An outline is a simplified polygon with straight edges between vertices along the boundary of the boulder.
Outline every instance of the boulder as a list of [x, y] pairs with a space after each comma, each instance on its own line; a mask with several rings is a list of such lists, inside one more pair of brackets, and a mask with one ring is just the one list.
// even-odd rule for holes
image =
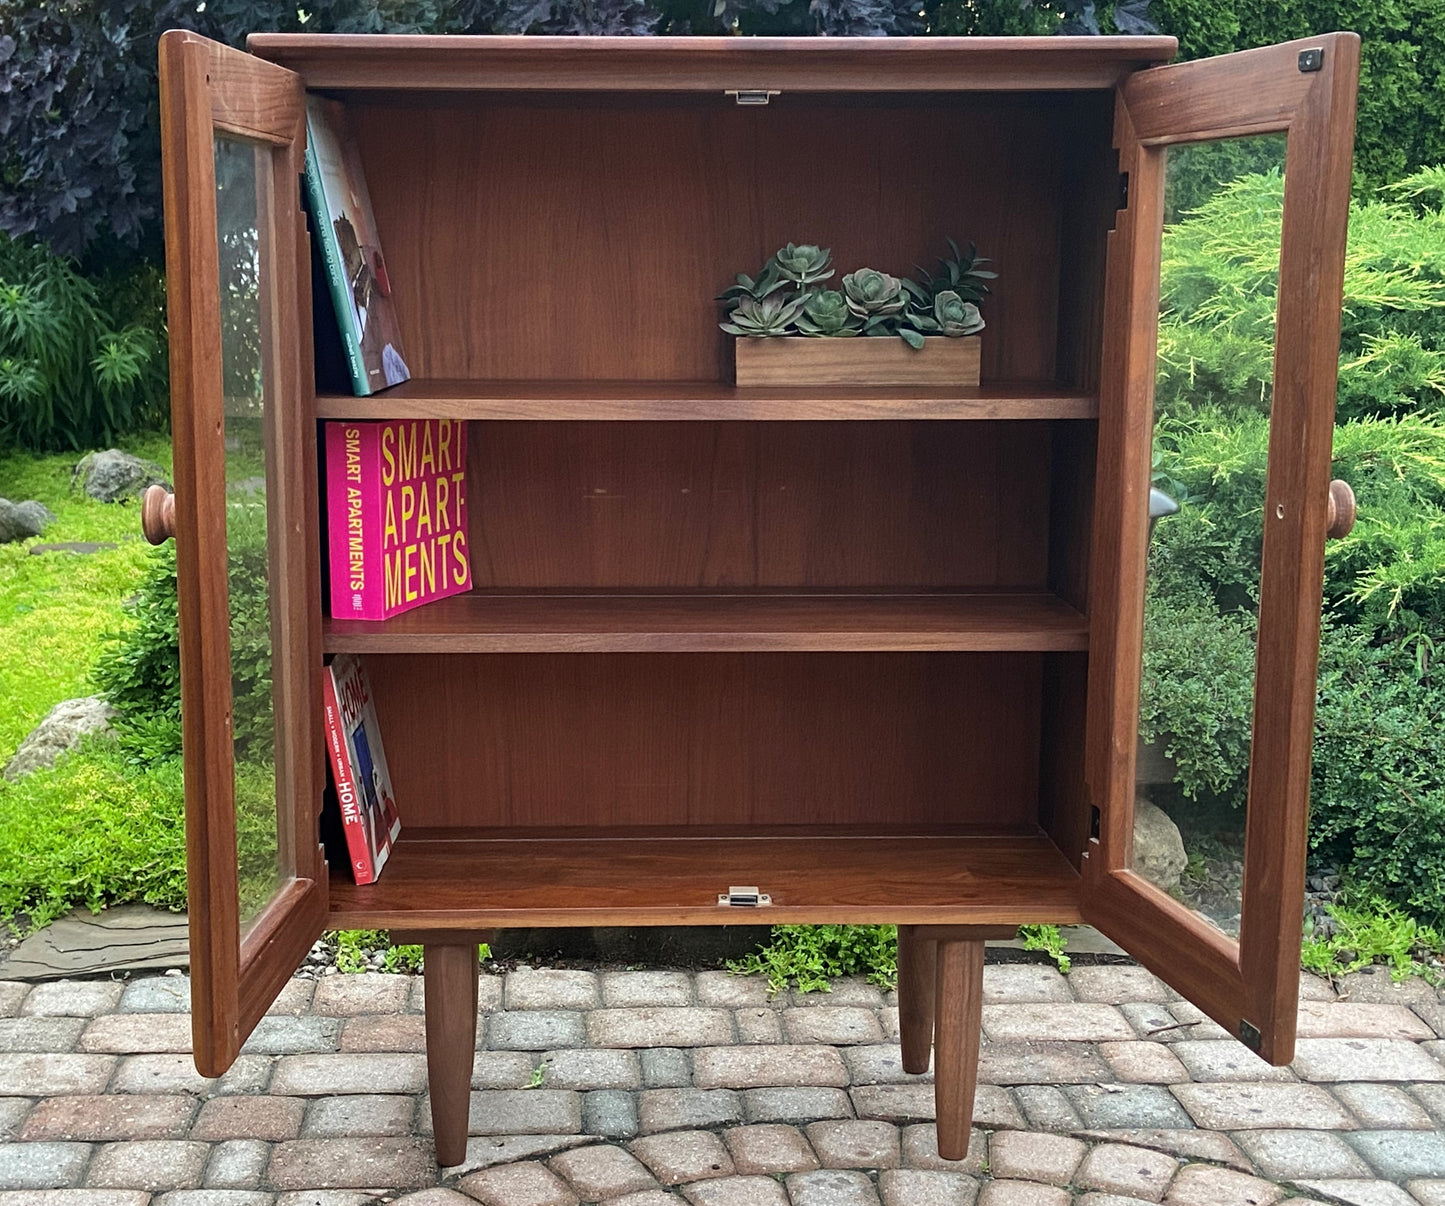
[[170, 484], [160, 466], [117, 449], [89, 453], [77, 463], [72, 475], [72, 489], [78, 484], [88, 496], [102, 502], [118, 502], [125, 498], [140, 496], [149, 485], [158, 483], [170, 488]]
[[1142, 795], [1135, 795], [1133, 870], [1166, 891], [1173, 892], [1178, 886], [1187, 862], [1187, 856], [1179, 829], [1164, 811]]
[[0, 497], [0, 543], [7, 543], [41, 535], [45, 527], [57, 517], [39, 501], [29, 500], [16, 503]]
[[23, 741], [3, 770], [4, 777], [12, 781], [35, 771], [51, 767], [62, 754], [76, 748], [85, 735], [108, 730], [116, 712], [103, 698], [92, 696], [63, 701], [55, 706], [40, 723]]

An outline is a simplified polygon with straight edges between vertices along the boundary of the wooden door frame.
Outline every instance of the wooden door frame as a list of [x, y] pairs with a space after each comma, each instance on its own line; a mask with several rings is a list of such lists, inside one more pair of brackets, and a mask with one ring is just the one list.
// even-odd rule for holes
[[[309, 325], [309, 299], [301, 272], [310, 270], [305, 227], [299, 208], [299, 176], [305, 144], [304, 89], [297, 75], [188, 32], [163, 34], [159, 51], [173, 438], [175, 451], [177, 553], [193, 1030], [196, 1067], [205, 1076], [220, 1076], [322, 930], [327, 910], [326, 864], [317, 839], [317, 813], [324, 784], [323, 752], [317, 736], [321, 694], [319, 557], [315, 553], [315, 432], [308, 400], [313, 390], [299, 332]], [[242, 938], [240, 934], [233, 749], [231, 738], [231, 674], [219, 263], [214, 150], [217, 131], [270, 151], [270, 187], [257, 209], [269, 292], [261, 309], [267, 380], [267, 500], [279, 857], [284, 875], [280, 889]]]
[[[1293, 1059], [1327, 502], [1359, 51], [1357, 35], [1336, 33], [1200, 61], [1148, 69], [1129, 77], [1116, 92], [1115, 143], [1129, 195], [1109, 239], [1099, 422], [1099, 462], [1094, 529], [1087, 783], [1099, 826], [1084, 859], [1083, 915], [1235, 1035], [1276, 1065]], [[1167, 146], [1269, 132], [1288, 133], [1273, 399], [1268, 465], [1241, 931], [1238, 945], [1130, 868], [1147, 546], [1165, 156]]]

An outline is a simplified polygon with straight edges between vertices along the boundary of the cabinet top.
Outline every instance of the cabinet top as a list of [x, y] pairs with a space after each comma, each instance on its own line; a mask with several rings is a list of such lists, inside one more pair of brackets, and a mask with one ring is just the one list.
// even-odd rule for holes
[[1174, 58], [1177, 40], [1164, 36], [850, 38], [376, 35], [256, 33], [247, 39], [250, 52], [301, 74], [309, 87], [334, 89], [563, 92], [588, 91], [705, 92], [787, 90], [820, 93], [970, 91], [1049, 91], [1111, 88], [1127, 73]]

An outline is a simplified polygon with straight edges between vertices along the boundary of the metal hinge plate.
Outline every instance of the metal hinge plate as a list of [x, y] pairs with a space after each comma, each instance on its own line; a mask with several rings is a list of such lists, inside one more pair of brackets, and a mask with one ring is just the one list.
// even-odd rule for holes
[[754, 89], [740, 89], [736, 90], [725, 90], [725, 95], [733, 97], [739, 106], [763, 106], [768, 104], [773, 97], [780, 95], [780, 90]]
[[761, 893], [756, 886], [733, 886], [725, 893], [718, 894], [718, 906], [752, 908], [769, 906], [773, 903], [769, 894]]
[[1258, 1052], [1261, 1046], [1261, 1035], [1259, 1029], [1249, 1021], [1242, 1019], [1239, 1025], [1239, 1036], [1241, 1041], [1253, 1051]]
[[1310, 73], [1322, 70], [1323, 62], [1323, 48], [1309, 48], [1299, 52], [1298, 59], [1298, 70], [1302, 73]]

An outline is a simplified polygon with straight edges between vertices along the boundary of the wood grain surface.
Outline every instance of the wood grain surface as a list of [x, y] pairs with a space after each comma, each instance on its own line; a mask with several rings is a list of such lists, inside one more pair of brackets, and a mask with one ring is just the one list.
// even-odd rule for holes
[[[960, 836], [922, 831], [915, 836], [826, 836], [818, 832], [794, 836], [683, 837], [625, 836], [607, 828], [551, 839], [478, 837], [464, 832], [404, 830], [380, 881], [365, 887], [333, 881], [330, 924], [343, 928], [423, 927], [432, 929], [527, 925], [693, 925], [850, 922], [1020, 923], [1077, 920], [1078, 874], [1043, 836]], [[755, 886], [772, 897], [772, 907], [752, 909], [719, 907], [716, 897], [733, 886]]]
[[853, 92], [875, 90], [1094, 89], [1111, 87], [1129, 71], [1173, 58], [1178, 45], [1173, 37], [1059, 37], [799, 38], [542, 36], [310, 35], [256, 33], [247, 38], [250, 51], [302, 73], [312, 88], [403, 89], [714, 91], [755, 88]]
[[1079, 650], [1087, 647], [1087, 619], [1055, 596], [1042, 593], [800, 595], [788, 593], [682, 594], [507, 594], [472, 592], [432, 603], [382, 622], [329, 620], [325, 629], [325, 648], [334, 653], [460, 653], [816, 651], [1028, 651]]

